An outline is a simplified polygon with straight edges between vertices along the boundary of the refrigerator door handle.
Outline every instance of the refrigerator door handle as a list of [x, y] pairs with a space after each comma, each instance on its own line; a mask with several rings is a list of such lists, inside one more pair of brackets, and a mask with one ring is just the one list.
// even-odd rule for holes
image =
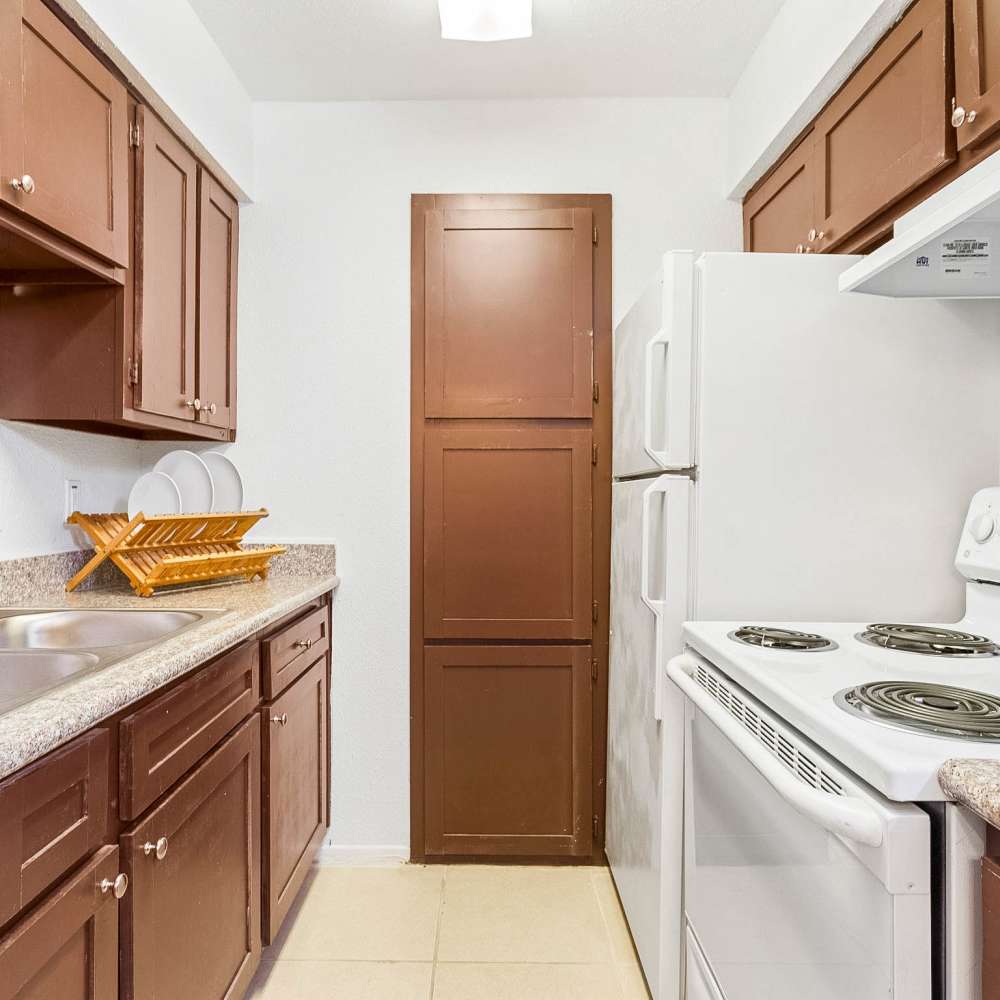
[[658, 619], [662, 618], [666, 603], [665, 595], [661, 598], [655, 598], [651, 595], [649, 586], [650, 548], [650, 527], [651, 501], [654, 495], [665, 495], [669, 492], [670, 479], [666, 477], [659, 477], [643, 492], [641, 525], [640, 594], [642, 600]]
[[[653, 441], [653, 371], [654, 357], [657, 347], [661, 346], [665, 347], [666, 361], [668, 372], [671, 364], [671, 354], [670, 337], [666, 330], [660, 329], [648, 342], [645, 349], [644, 372], [644, 401], [643, 442], [644, 450], [660, 469], [669, 468], [669, 451], [655, 449]], [[668, 407], [670, 402], [668, 389]]]

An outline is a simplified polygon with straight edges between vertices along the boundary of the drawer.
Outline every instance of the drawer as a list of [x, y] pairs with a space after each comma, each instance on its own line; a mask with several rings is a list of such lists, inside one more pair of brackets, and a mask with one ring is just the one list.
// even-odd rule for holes
[[0, 783], [0, 924], [4, 923], [48, 888], [67, 871], [102, 844], [108, 819], [108, 730], [100, 729], [86, 734]]
[[330, 645], [329, 631], [330, 623], [328, 607], [324, 606], [293, 622], [279, 632], [262, 641], [262, 679], [264, 698], [269, 701], [275, 697], [313, 664], [322, 655], [329, 651]]
[[250, 642], [231, 651], [143, 709], [125, 718], [120, 724], [120, 815], [123, 820], [134, 819], [186, 772], [214, 748], [217, 743], [256, 708], [260, 699], [258, 643]]

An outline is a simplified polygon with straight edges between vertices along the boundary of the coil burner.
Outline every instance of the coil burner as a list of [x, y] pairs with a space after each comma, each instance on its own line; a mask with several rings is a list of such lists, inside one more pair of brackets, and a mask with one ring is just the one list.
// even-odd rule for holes
[[952, 686], [919, 682], [895, 681], [878, 681], [847, 689], [834, 696], [835, 704], [851, 714], [884, 725], [944, 738], [994, 742], [1000, 742], [1000, 698], [976, 691]]
[[855, 637], [861, 641], [877, 647], [936, 656], [979, 657], [1000, 655], [1000, 647], [987, 637], [935, 626], [895, 624], [872, 624]]
[[729, 638], [747, 645], [768, 649], [804, 652], [836, 649], [836, 643], [822, 635], [780, 628], [758, 625], [745, 625], [729, 633]]

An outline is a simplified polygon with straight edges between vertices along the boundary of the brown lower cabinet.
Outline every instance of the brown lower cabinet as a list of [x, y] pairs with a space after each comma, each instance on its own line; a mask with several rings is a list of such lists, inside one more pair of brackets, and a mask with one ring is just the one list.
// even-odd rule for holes
[[116, 1000], [118, 993], [119, 904], [113, 885], [118, 875], [118, 848], [109, 845], [98, 851], [84, 867], [62, 884], [0, 941], [0, 1000]]
[[[0, 782], [0, 1000], [240, 1000], [261, 960], [262, 945], [273, 940], [301, 887], [329, 823], [329, 760], [330, 594], [306, 604], [271, 627]], [[272, 670], [280, 663], [281, 688], [262, 706], [260, 676], [262, 646]]]

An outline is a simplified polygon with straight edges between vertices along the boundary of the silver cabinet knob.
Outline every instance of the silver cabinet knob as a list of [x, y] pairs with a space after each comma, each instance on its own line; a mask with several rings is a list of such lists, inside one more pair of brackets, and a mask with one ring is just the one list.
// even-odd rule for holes
[[287, 725], [288, 719], [287, 713], [283, 713], [280, 715], [276, 715], [271, 717], [271, 722], [274, 724], [283, 726]]
[[114, 880], [104, 879], [101, 881], [99, 886], [103, 895], [112, 892], [115, 898], [120, 900], [126, 894], [128, 886], [128, 878], [126, 874], [120, 872]]
[[202, 405], [204, 406], [201, 408], [213, 415], [217, 412], [217, 405], [213, 402]]
[[799, 254], [803, 253], [805, 248], [803, 244], [798, 244], [795, 248], [795, 253]]
[[313, 640], [309, 639], [304, 640], [298, 640], [292, 643], [293, 648], [304, 649], [309, 650], [313, 644]]
[[960, 105], [956, 106], [953, 99], [952, 106], [951, 123], [953, 127], [958, 128], [965, 124], [972, 124], [976, 119], [978, 113], [974, 110], [967, 110]]
[[191, 400], [187, 400], [185, 403], [186, 407], [193, 409], [196, 415], [202, 408], [201, 400], [197, 397]]
[[15, 177], [10, 179], [10, 184], [11, 188], [18, 192], [26, 194], [30, 194], [34, 192], [36, 187], [35, 182], [30, 174], [26, 174], [19, 178]]
[[156, 860], [161, 860], [166, 856], [168, 849], [168, 838], [164, 836], [157, 839], [155, 843], [149, 842], [143, 843], [143, 851], [146, 856], [155, 853]]
[[817, 230], [814, 228], [809, 231], [808, 236], [808, 241], [812, 242], [816, 240], [818, 235]]

